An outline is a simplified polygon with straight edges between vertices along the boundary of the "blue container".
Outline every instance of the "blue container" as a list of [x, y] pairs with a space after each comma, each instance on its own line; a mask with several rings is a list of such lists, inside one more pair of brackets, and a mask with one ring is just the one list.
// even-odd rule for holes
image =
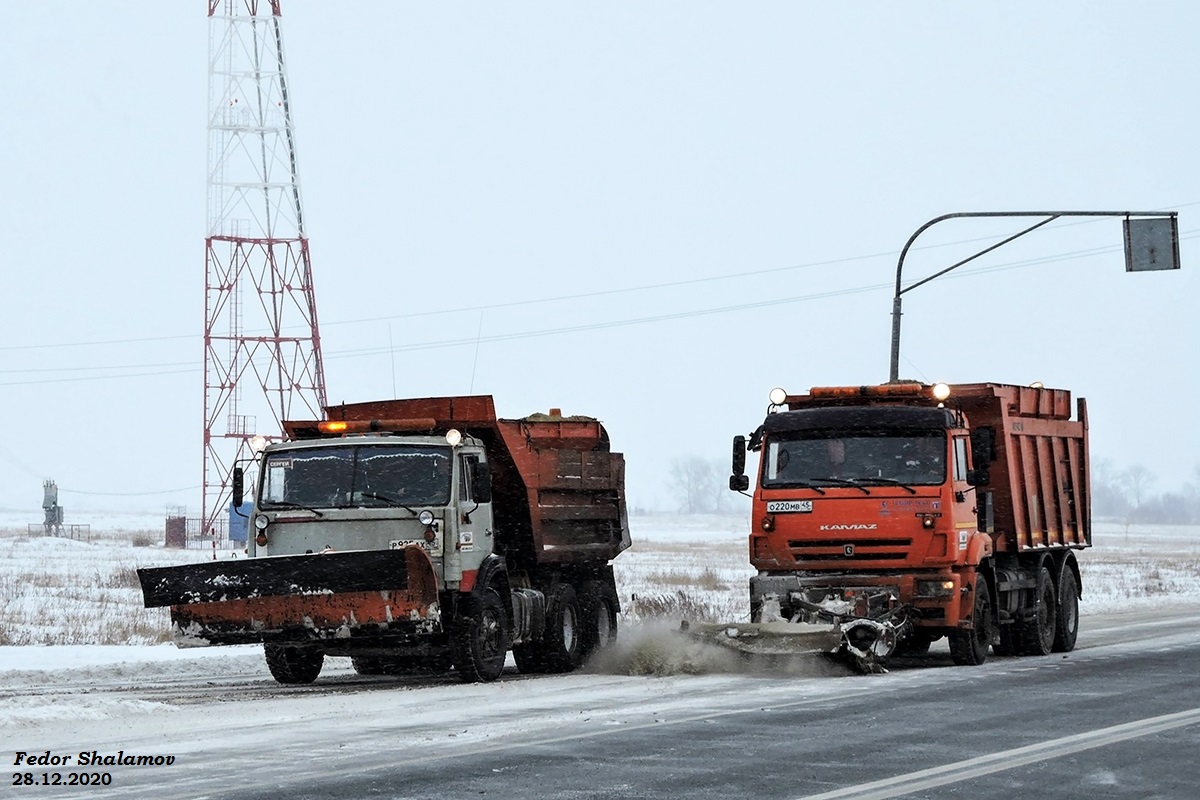
[[230, 541], [246, 544], [248, 536], [249, 520], [248, 516], [253, 506], [252, 502], [246, 501], [239, 507], [230, 506], [228, 531]]

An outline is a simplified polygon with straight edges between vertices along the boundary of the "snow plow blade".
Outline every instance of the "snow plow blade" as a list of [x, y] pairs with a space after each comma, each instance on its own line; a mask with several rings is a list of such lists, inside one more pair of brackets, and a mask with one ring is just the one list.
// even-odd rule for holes
[[818, 625], [783, 621], [760, 623], [689, 623], [685, 621], [681, 626], [681, 632], [699, 640], [750, 655], [773, 656], [790, 656], [828, 654], [838, 651], [842, 642], [842, 633], [835, 625]]
[[271, 642], [307, 642], [361, 638], [402, 640], [441, 631], [436, 578], [429, 556], [416, 546], [384, 551], [362, 551], [224, 561], [137, 570], [146, 608], [170, 606], [175, 644], [182, 647]]

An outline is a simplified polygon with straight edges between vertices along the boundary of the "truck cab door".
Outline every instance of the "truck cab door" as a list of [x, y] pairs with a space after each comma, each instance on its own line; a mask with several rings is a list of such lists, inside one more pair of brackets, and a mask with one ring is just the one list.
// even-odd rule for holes
[[[963, 503], [973, 490], [975, 502], [972, 510], [975, 516], [976, 530], [987, 533], [994, 533], [993, 502], [992, 491], [982, 488], [988, 483], [987, 466], [979, 463], [982, 451], [965, 436], [957, 436], [953, 438], [954, 471], [954, 488], [956, 504], [961, 497]], [[974, 463], [968, 463], [968, 452], [971, 459]]]
[[469, 569], [493, 551], [493, 517], [489, 477], [490, 473], [489, 465], [481, 459], [480, 454], [462, 453], [459, 457], [459, 475], [458, 494], [459, 522], [455, 546], [462, 558], [463, 569]]

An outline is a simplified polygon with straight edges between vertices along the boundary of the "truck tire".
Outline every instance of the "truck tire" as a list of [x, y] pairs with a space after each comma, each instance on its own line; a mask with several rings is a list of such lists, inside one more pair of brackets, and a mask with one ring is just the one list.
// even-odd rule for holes
[[523, 674], [533, 674], [545, 672], [546, 668], [544, 663], [541, 642], [526, 642], [513, 647], [514, 660], [519, 671]]
[[898, 643], [895, 652], [896, 656], [918, 656], [927, 654], [933, 641], [938, 638], [923, 630], [915, 630]]
[[541, 642], [541, 657], [542, 669], [547, 672], [571, 672], [580, 664], [582, 647], [580, 605], [574, 588], [568, 583], [559, 583], [552, 588], [547, 598], [546, 621]]
[[1068, 566], [1064, 568], [1058, 591], [1058, 600], [1053, 647], [1053, 652], [1069, 652], [1074, 649], [1078, 634], [1079, 612], [1079, 597], [1077, 581], [1072, 569]]
[[992, 636], [992, 606], [990, 592], [987, 582], [982, 575], [977, 575], [975, 586], [975, 597], [972, 615], [972, 630], [957, 630], [950, 633], [948, 637], [952, 659], [956, 665], [974, 666], [983, 664], [986, 660]]
[[584, 583], [579, 598], [579, 603], [582, 617], [581, 644], [581, 659], [587, 659], [598, 651], [610, 646], [616, 639], [618, 630], [617, 610], [618, 602], [614, 588], [605, 581], [595, 580]]
[[1021, 655], [1048, 655], [1052, 650], [1055, 639], [1058, 605], [1052, 575], [1048, 566], [1042, 566], [1038, 576], [1035, 597], [1036, 606], [1032, 618], [1018, 624], [1015, 632], [1017, 652]]
[[281, 684], [311, 684], [319, 675], [323, 665], [324, 653], [317, 648], [266, 643], [264, 647], [265, 660], [274, 679]]
[[496, 680], [503, 673], [509, 642], [507, 621], [499, 596], [494, 589], [487, 588], [476, 598], [466, 598], [460, 608], [455, 625], [455, 666], [463, 682], [488, 682]]
[[452, 665], [451, 659], [440, 655], [428, 656], [395, 655], [391, 656], [354, 656], [350, 659], [357, 674], [366, 676], [387, 675], [436, 674], [448, 671]]
[[351, 656], [351, 663], [356, 673], [360, 675], [367, 676], [381, 675], [385, 674], [385, 668], [381, 658], [374, 656]]

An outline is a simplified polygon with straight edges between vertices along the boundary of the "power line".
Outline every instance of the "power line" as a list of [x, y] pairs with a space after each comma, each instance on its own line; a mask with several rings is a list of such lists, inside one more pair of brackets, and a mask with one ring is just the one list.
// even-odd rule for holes
[[135, 373], [119, 375], [84, 376], [69, 378], [59, 378], [39, 380], [0, 382], [0, 387], [79, 382], [146, 377], [154, 377], [178, 374], [192, 374], [201, 370], [198, 366], [190, 369]]
[[[498, 342], [658, 323], [696, 317], [744, 311], [767, 307], [893, 289], [893, 282], [881, 283], [788, 297], [632, 318], [484, 336], [427, 341], [404, 345], [343, 350], [325, 354], [326, 360], [370, 356], [398, 351], [405, 352], [464, 346], [487, 342]], [[1107, 246], [1083, 250], [1079, 250], [964, 270], [953, 275], [944, 276], [943, 280], [961, 279], [977, 275], [1092, 257], [1120, 251], [1122, 246]], [[0, 382], [0, 387], [115, 379], [122, 379], [194, 373], [197, 367], [181, 369], [130, 373], [121, 375], [83, 376], [36, 380]], [[18, 370], [2, 370], [0, 374], [120, 369], [147, 369], [160, 366], [183, 366], [191, 362], [169, 362], [161, 364], [112, 366]], [[1186, 240], [1198, 238], [1200, 229], [1182, 232], [1180, 238]], [[741, 275], [757, 274], [797, 268], [796, 267], [767, 269]], [[631, 289], [606, 291], [574, 297], [593, 296]], [[516, 303], [476, 307], [477, 309], [500, 307]], [[418, 312], [414, 316], [447, 312]], [[551, 297], [540, 301], [528, 302], [552, 302]], [[453, 311], [467, 311], [466, 306]], [[875, 256], [853, 257], [870, 258]]]
[[58, 367], [48, 368], [8, 369], [0, 369], [0, 374], [50, 373], [61, 372], [73, 372], [128, 369], [141, 369], [190, 366], [194, 361], [172, 362], [145, 364], [138, 364], [103, 366]]
[[155, 491], [139, 492], [97, 492], [71, 489], [59, 487], [59, 492], [64, 493], [78, 495], [116, 497], [134, 497], [160, 495], [173, 494], [188, 491], [192, 491], [202, 488], [198, 485], [175, 489]]
[[[751, 277], [897, 256], [899, 251], [892, 251], [859, 255], [791, 265], [634, 286], [487, 304], [410, 312], [380, 317], [368, 317], [324, 322], [326, 326], [359, 324], [399, 319], [415, 318], [473, 311], [484, 311], [656, 290]], [[172, 335], [110, 340], [95, 340], [47, 344], [0, 346], [0, 351], [9, 351], [116, 345], [200, 338], [195, 335]], [[913, 252], [994, 240], [995, 236], [984, 236], [912, 247]], [[1092, 218], [1065, 222], [1048, 227], [1047, 231], [1082, 225], [1096, 224], [1105, 220]], [[1200, 205], [1200, 200], [1172, 206], [1178, 208]], [[1181, 239], [1194, 237], [1181, 235]]]

